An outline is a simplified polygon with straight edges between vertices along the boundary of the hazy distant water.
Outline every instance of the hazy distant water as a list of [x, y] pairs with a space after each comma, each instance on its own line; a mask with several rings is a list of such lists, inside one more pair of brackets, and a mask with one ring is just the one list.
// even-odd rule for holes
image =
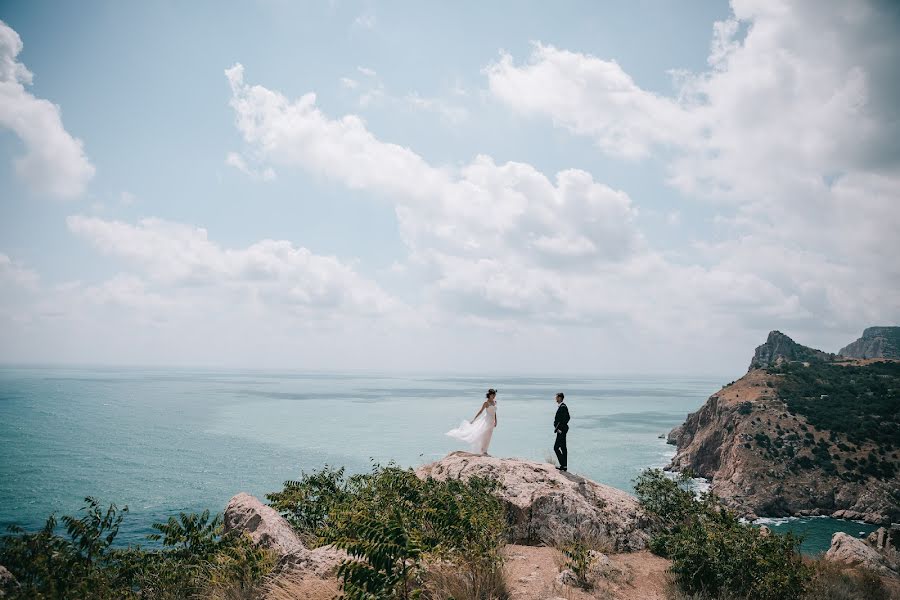
[[[487, 387], [498, 387], [498, 425], [491, 447], [492, 455], [544, 460], [552, 455], [554, 394], [564, 390], [573, 420], [568, 438], [570, 471], [630, 491], [632, 479], [644, 468], [664, 465], [674, 450], [658, 437], [682, 422], [687, 413], [697, 409], [727, 379], [704, 377], [606, 377], [600, 378], [395, 376], [325, 373], [108, 368], [1, 368], [0, 373], [0, 527], [12, 523], [35, 528], [53, 511], [68, 513], [77, 510], [86, 494], [130, 508], [120, 540], [143, 543], [150, 524], [179, 511], [222, 510], [232, 495], [242, 490], [260, 496], [280, 488], [282, 482], [326, 464], [346, 467], [350, 472], [367, 470], [372, 461], [412, 466], [437, 459], [460, 446], [442, 433], [475, 414]], [[827, 548], [831, 532], [838, 529], [857, 534], [872, 527], [821, 519], [784, 525], [808, 532], [811, 553]]]

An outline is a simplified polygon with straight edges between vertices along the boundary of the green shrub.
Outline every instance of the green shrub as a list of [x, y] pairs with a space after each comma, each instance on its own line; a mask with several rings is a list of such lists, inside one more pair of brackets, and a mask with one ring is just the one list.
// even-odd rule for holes
[[565, 566], [572, 571], [575, 577], [576, 584], [580, 587], [585, 589], [589, 589], [593, 586], [590, 580], [590, 572], [592, 561], [591, 547], [581, 539], [575, 539], [569, 544], [562, 547], [561, 550], [565, 559]]
[[497, 483], [474, 477], [467, 481], [419, 479], [412, 470], [389, 465], [385, 467], [375, 465], [371, 472], [345, 477], [343, 470], [304, 474], [299, 481], [286, 482], [284, 490], [268, 496], [275, 506], [306, 536], [315, 537], [320, 544], [332, 544], [347, 551], [353, 559], [343, 563], [339, 569], [343, 593], [348, 598], [411, 598], [420, 593], [427, 583], [423, 566], [426, 559], [455, 564], [460, 574], [455, 583], [469, 589], [489, 589], [483, 583], [497, 581], [501, 566], [500, 550], [505, 540], [505, 511], [495, 494]]
[[326, 465], [322, 470], [308, 475], [303, 473], [300, 480], [285, 482], [283, 491], [270, 493], [266, 496], [272, 507], [281, 513], [309, 547], [318, 544], [319, 532], [325, 527], [328, 516], [334, 506], [348, 501], [349, 497], [348, 485], [345, 481], [345, 468], [334, 470]]
[[636, 479], [635, 490], [642, 507], [657, 520], [661, 531], [651, 539], [650, 550], [672, 560], [671, 570], [675, 583], [681, 592], [712, 597], [731, 596], [764, 600], [791, 600], [800, 597], [809, 578], [809, 571], [802, 563], [799, 551], [800, 539], [792, 535], [765, 534], [756, 528], [740, 522], [734, 514], [721, 507], [713, 494], [701, 494], [698, 499], [686, 486], [686, 481], [673, 481], [657, 470], [646, 470]]
[[120, 526], [127, 513], [127, 507], [120, 510], [113, 504], [104, 510], [96, 499], [88, 497], [81, 517], [63, 516], [66, 536], [57, 534], [57, 520], [50, 515], [41, 531], [30, 533], [16, 527], [10, 527], [11, 534], [0, 539], [0, 562], [16, 577], [20, 586], [11, 597], [30, 598], [164, 599], [185, 598], [205, 594], [214, 588], [244, 590], [253, 589], [274, 567], [274, 558], [269, 552], [255, 547], [246, 536], [222, 535], [220, 516], [210, 519], [209, 511], [199, 514], [184, 514], [152, 526], [157, 532], [148, 537], [161, 543], [160, 549], [144, 549], [138, 546], [118, 547], [114, 545]]

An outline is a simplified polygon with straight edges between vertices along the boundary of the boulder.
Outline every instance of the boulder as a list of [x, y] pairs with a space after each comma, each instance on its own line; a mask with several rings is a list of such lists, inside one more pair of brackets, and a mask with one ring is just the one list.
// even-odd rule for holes
[[224, 529], [226, 533], [236, 530], [248, 534], [257, 545], [273, 550], [280, 557], [306, 550], [303, 544], [290, 525], [278, 512], [255, 497], [241, 491], [229, 501], [224, 513]]
[[462, 479], [477, 476], [498, 481], [501, 485], [499, 497], [507, 507], [510, 520], [510, 543], [536, 545], [553, 545], [570, 541], [578, 535], [594, 538], [617, 552], [643, 550], [650, 539], [646, 530], [652, 522], [641, 510], [636, 499], [628, 493], [567, 472], [561, 472], [549, 464], [523, 460], [474, 455], [466, 452], [453, 452], [439, 461], [421, 466], [416, 472], [420, 478], [432, 477], [439, 480]]
[[239, 493], [230, 500], [224, 514], [224, 531], [240, 531], [249, 535], [257, 545], [274, 551], [279, 557], [276, 572], [292, 571], [321, 578], [330, 577], [342, 561], [348, 558], [346, 552], [327, 546], [311, 549], [307, 549], [288, 523], [278, 512], [255, 497], [245, 493]]
[[7, 592], [14, 591], [18, 586], [18, 582], [9, 570], [7, 570], [4, 566], [0, 565], [0, 598], [5, 597]]
[[328, 578], [334, 576], [337, 568], [343, 561], [348, 559], [349, 555], [345, 551], [337, 549], [330, 545], [317, 548], [312, 550], [304, 549], [296, 551], [283, 557], [278, 566], [278, 570], [300, 571], [306, 574], [311, 574], [321, 578]]
[[868, 536], [867, 541], [869, 545], [882, 552], [896, 552], [900, 551], [900, 525], [895, 525], [890, 528], [880, 527]]
[[874, 548], [864, 541], [843, 532], [836, 532], [832, 538], [831, 545], [824, 557], [825, 559], [846, 564], [850, 566], [863, 566], [880, 574], [889, 576], [896, 575], [887, 559]]

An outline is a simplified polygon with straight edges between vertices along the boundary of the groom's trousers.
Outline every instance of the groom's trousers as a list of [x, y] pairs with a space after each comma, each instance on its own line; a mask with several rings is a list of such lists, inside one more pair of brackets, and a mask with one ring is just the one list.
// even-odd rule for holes
[[566, 432], [559, 431], [557, 432], [554, 447], [554, 451], [558, 460], [560, 467], [567, 467], [567, 455], [566, 436]]

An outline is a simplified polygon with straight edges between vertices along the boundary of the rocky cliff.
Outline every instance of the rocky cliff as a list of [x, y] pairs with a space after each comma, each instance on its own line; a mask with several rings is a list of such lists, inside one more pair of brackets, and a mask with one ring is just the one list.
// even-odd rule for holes
[[711, 488], [727, 505], [748, 516], [830, 515], [881, 524], [900, 521], [900, 447], [900, 362], [845, 361], [835, 364], [832, 355], [802, 346], [779, 332], [772, 332], [766, 343], [757, 348], [750, 373], [711, 396], [703, 406], [669, 434], [669, 441], [679, 448], [669, 467], [674, 470], [692, 469], [697, 475], [711, 479]]
[[838, 351], [841, 356], [863, 359], [880, 358], [900, 359], [900, 327], [896, 326], [866, 328], [860, 338]]
[[882, 576], [900, 582], [900, 524], [889, 528], [882, 527], [868, 536], [865, 540], [859, 539], [842, 532], [838, 532], [833, 535], [830, 547], [824, 557], [827, 560], [843, 563], [852, 567], [862, 566]]
[[[573, 600], [595, 598], [573, 583], [574, 572], [565, 569], [554, 544], [570, 542], [577, 532], [596, 544], [618, 554], [605, 555], [592, 551], [591, 576], [604, 581], [603, 597], [612, 600], [665, 599], [667, 561], [644, 550], [650, 538], [650, 522], [631, 494], [569, 473], [560, 472], [550, 464], [507, 458], [498, 458], [455, 451], [440, 460], [420, 467], [415, 473], [421, 478], [464, 479], [475, 476], [491, 478], [502, 484], [497, 496], [508, 508], [510, 543], [502, 550], [506, 562], [504, 572], [511, 600], [536, 600], [564, 595]], [[335, 573], [342, 562], [351, 558], [345, 553], [328, 546], [309, 550], [280, 514], [254, 497], [241, 492], [230, 500], [224, 514], [224, 531], [245, 533], [258, 545], [273, 552], [279, 560], [266, 599], [306, 598], [326, 600], [340, 594]]]
[[464, 452], [453, 452], [439, 461], [422, 466], [415, 472], [421, 477], [432, 477], [439, 480], [449, 479], [465, 479], [475, 476], [497, 480], [502, 485], [499, 497], [507, 507], [510, 520], [510, 541], [514, 543], [552, 545], [560, 540], [570, 540], [578, 533], [603, 540], [610, 548], [620, 552], [641, 550], [645, 548], [649, 540], [648, 528], [651, 522], [643, 513], [634, 497], [625, 492], [567, 472], [559, 471], [549, 464], [517, 459], [480, 456]]
[[821, 360], [826, 361], [834, 360], [835, 356], [816, 349], [810, 348], [797, 343], [789, 337], [777, 330], [773, 330], [768, 334], [767, 341], [756, 348], [748, 370], [777, 366], [785, 362], [805, 362]]

